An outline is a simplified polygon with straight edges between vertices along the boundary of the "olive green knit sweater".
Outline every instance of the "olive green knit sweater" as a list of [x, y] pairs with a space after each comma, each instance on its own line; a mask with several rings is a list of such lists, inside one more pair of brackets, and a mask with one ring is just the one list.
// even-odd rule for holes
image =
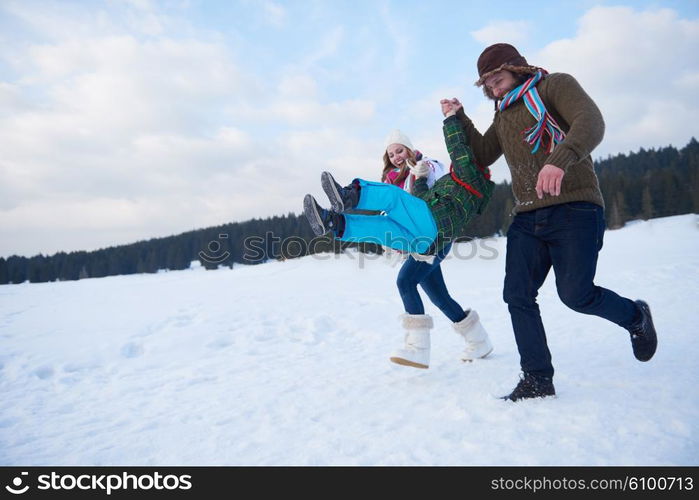
[[[493, 122], [484, 135], [479, 132], [461, 109], [457, 114], [466, 132], [475, 158], [482, 167], [487, 167], [497, 160], [503, 152], [511, 172], [512, 187], [516, 202], [513, 212], [524, 212], [552, 205], [575, 201], [587, 201], [604, 206], [597, 178], [593, 168], [591, 152], [601, 142], [604, 132], [604, 121], [597, 106], [572, 76], [564, 73], [555, 73], [546, 76], [536, 87], [546, 108], [566, 134], [564, 141], [557, 145], [552, 154], [547, 154], [543, 146], [533, 155], [531, 146], [525, 142], [522, 132], [535, 124], [535, 120], [521, 99], [503, 111], [496, 111]], [[539, 172], [545, 164], [552, 164], [565, 170], [560, 196], [544, 195], [543, 199], [538, 199], [535, 189]]]

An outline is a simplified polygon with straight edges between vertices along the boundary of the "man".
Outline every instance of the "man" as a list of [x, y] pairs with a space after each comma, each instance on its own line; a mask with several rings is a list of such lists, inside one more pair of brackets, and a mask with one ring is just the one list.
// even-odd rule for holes
[[567, 306], [578, 312], [600, 316], [630, 331], [633, 354], [641, 361], [650, 361], [656, 349], [657, 337], [648, 305], [640, 300], [632, 301], [593, 283], [599, 251], [602, 247], [605, 226], [602, 197], [590, 154], [603, 138], [604, 123], [599, 109], [571, 75], [560, 73], [548, 74], [545, 70], [529, 65], [513, 45], [499, 43], [485, 49], [477, 61], [479, 79], [476, 83], [495, 104], [495, 116], [492, 124], [484, 134], [478, 132], [456, 99], [444, 100], [459, 108], [457, 114], [469, 139], [475, 159], [483, 167], [487, 167], [504, 154], [511, 172], [513, 192], [516, 200], [514, 219], [507, 235], [506, 272], [503, 297], [508, 306], [521, 361], [522, 376], [517, 386], [505, 399], [514, 401], [555, 395], [553, 380], [554, 371], [536, 297], [551, 267], [555, 271], [558, 295]]

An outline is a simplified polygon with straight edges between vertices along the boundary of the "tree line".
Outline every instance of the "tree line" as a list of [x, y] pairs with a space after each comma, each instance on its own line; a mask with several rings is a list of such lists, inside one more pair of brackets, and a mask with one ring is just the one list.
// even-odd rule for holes
[[[69, 280], [141, 273], [154, 273], [160, 270], [180, 270], [189, 268], [194, 260], [209, 270], [223, 266], [232, 267], [237, 264], [258, 264], [272, 259], [283, 260], [320, 252], [340, 252], [350, 247], [365, 252], [381, 253], [381, 247], [373, 244], [357, 244], [335, 241], [327, 236], [315, 237], [303, 215], [291, 214], [232, 223], [188, 232], [173, 236], [154, 239], [92, 251], [60, 252], [50, 256], [38, 255], [29, 258], [14, 255], [6, 259], [0, 257], [0, 284]], [[622, 227], [627, 221], [699, 212], [699, 142], [693, 137], [686, 146], [679, 150], [671, 146], [612, 156], [594, 162], [605, 202], [607, 225], [612, 229]], [[511, 222], [514, 203], [510, 183], [504, 182], [496, 185], [490, 203], [482, 215], [474, 219], [469, 228], [471, 238], [505, 234]]]

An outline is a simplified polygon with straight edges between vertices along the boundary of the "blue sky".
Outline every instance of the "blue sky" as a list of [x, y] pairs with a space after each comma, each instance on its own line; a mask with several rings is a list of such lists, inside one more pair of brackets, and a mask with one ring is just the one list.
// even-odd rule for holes
[[[332, 170], [340, 180], [379, 176], [384, 137], [395, 127], [404, 130], [421, 151], [446, 162], [438, 99], [457, 96], [482, 130], [492, 121], [492, 106], [473, 85], [477, 76], [474, 62], [485, 46], [501, 40], [515, 44], [532, 64], [573, 74], [601, 107], [607, 126], [605, 140], [593, 153], [594, 158], [645, 147], [684, 146], [697, 132], [699, 76], [699, 2], [687, 1], [647, 2], [497, 2], [437, 1], [118, 1], [5, 1], [0, 7], [0, 256], [98, 248], [233, 221], [299, 211], [304, 193], [322, 194], [318, 180], [321, 170]], [[493, 166], [495, 180], [510, 178], [503, 160]]]

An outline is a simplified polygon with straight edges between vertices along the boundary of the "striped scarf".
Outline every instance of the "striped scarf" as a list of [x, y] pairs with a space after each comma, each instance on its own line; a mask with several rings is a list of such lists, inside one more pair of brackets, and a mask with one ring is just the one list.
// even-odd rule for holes
[[[564, 140], [565, 134], [553, 117], [549, 114], [536, 89], [536, 84], [548, 73], [542, 69], [525, 82], [508, 93], [499, 104], [498, 109], [503, 111], [522, 97], [528, 110], [537, 121], [535, 125], [530, 128], [523, 131], [524, 140], [533, 147], [532, 154], [537, 152], [543, 141], [548, 155], [554, 150], [555, 146]], [[548, 140], [544, 137], [546, 135], [550, 136]]]

